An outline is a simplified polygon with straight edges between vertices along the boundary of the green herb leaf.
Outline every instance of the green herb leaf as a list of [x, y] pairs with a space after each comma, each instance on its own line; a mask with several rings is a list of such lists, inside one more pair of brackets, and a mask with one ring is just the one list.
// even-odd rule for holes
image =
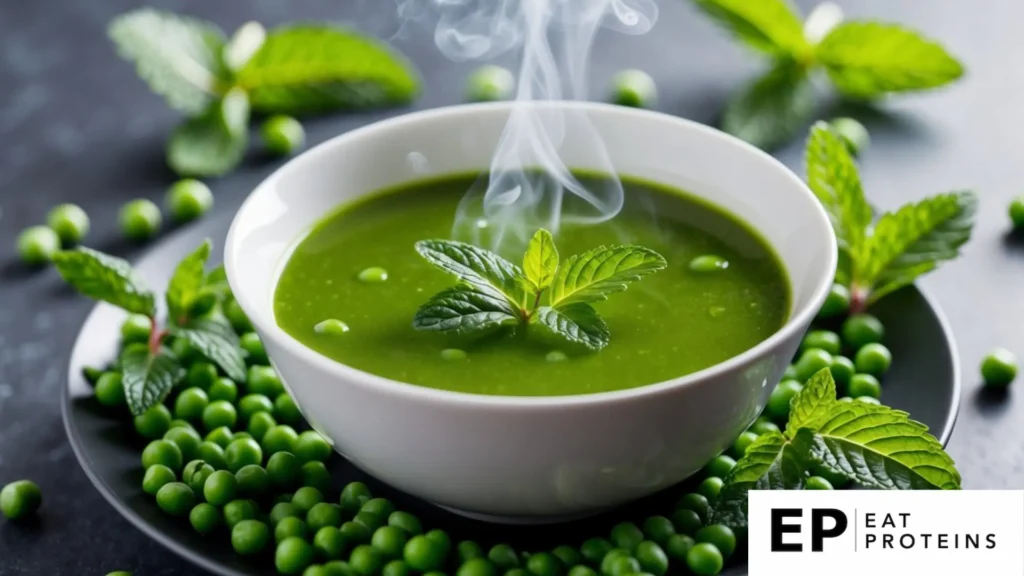
[[413, 324], [415, 329], [423, 331], [434, 331], [461, 334], [490, 331], [506, 325], [514, 325], [520, 322], [518, 311], [501, 295], [495, 295], [492, 290], [471, 286], [460, 285], [446, 290], [434, 296], [417, 311]]
[[246, 377], [246, 365], [239, 346], [239, 339], [229, 324], [225, 320], [205, 319], [191, 320], [184, 326], [171, 328], [171, 334], [185, 339], [204, 356], [221, 368], [228, 377], [238, 382], [244, 382]]
[[608, 344], [610, 337], [610, 332], [607, 325], [591, 305], [581, 302], [576, 302], [555, 308], [549, 307], [540, 307], [532, 318], [531, 323], [542, 330], [549, 337], [565, 341], [576, 347], [591, 351], [599, 350]]
[[781, 61], [767, 73], [739, 93], [729, 102], [722, 119], [722, 129], [760, 148], [769, 150], [788, 141], [812, 119], [816, 111], [815, 92], [805, 68], [791, 61]]
[[190, 115], [200, 113], [210, 104], [219, 92], [219, 85], [225, 74], [221, 63], [220, 54], [224, 41], [223, 31], [211, 23], [149, 8], [141, 8], [114, 18], [108, 29], [108, 35], [116, 45], [121, 56], [135, 63], [139, 75], [153, 91], [163, 96], [171, 107]]
[[836, 26], [816, 48], [816, 57], [825, 67], [834, 85], [845, 95], [857, 98], [871, 98], [887, 93], [935, 88], [956, 80], [964, 74], [963, 66], [940, 45], [923, 37], [916, 32], [891, 24], [851, 21]]
[[183, 317], [191, 301], [203, 286], [205, 264], [209, 257], [212, 245], [208, 238], [192, 253], [183, 259], [178, 265], [169, 283], [165, 296], [169, 314], [172, 321], [177, 321]]
[[521, 307], [524, 299], [520, 282], [524, 275], [518, 267], [489, 251], [461, 242], [445, 240], [427, 240], [418, 242], [415, 246], [418, 253], [429, 262], [494, 298], [505, 298], [512, 306]]
[[639, 246], [623, 245], [608, 247], [602, 246], [571, 257], [558, 269], [551, 286], [551, 305], [555, 307], [563, 307], [576, 302], [593, 302], [605, 300], [609, 294], [626, 290], [628, 283], [664, 269], [667, 264], [664, 258], [655, 251]]
[[249, 116], [248, 100], [244, 92], [239, 89], [232, 89], [222, 100], [214, 104], [200, 116], [187, 120], [172, 133], [167, 148], [167, 164], [180, 176], [208, 177], [224, 175], [238, 165], [244, 155], [248, 142], [247, 127]]
[[251, 20], [238, 28], [224, 47], [222, 53], [222, 60], [226, 69], [236, 73], [246, 65], [262, 46], [266, 38], [266, 29], [259, 23]]
[[958, 192], [939, 195], [914, 203], [906, 204], [894, 213], [884, 214], [877, 223], [858, 261], [859, 267], [853, 281], [859, 286], [872, 287], [868, 303], [874, 302], [885, 295], [911, 283], [918, 277], [933, 270], [942, 262], [954, 259], [959, 255], [959, 250], [969, 239], [972, 231], [978, 196], [971, 192]]
[[865, 198], [856, 164], [844, 142], [825, 122], [818, 122], [812, 127], [806, 150], [807, 183], [827, 211], [835, 232], [840, 249], [856, 255], [864, 243], [866, 230], [872, 220], [872, 208]]
[[944, 451], [941, 444], [930, 434], [924, 424], [910, 420], [907, 413], [889, 408], [855, 401], [843, 403], [836, 402], [818, 420], [810, 453], [811, 459], [829, 472], [842, 475], [867, 487], [886, 489], [959, 489], [960, 477], [953, 461]]
[[790, 441], [779, 432], [763, 434], [749, 446], [746, 452], [726, 478], [712, 516], [714, 523], [724, 524], [734, 529], [741, 529], [747, 527], [747, 503], [749, 490], [797, 490], [803, 487], [808, 456], [813, 439], [810, 430], [800, 429]]
[[212, 286], [227, 285], [227, 278], [224, 266], [222, 264], [213, 268], [206, 276], [204, 280], [204, 285], [214, 287]]
[[419, 88], [419, 80], [410, 63], [398, 53], [382, 43], [351, 30], [321, 25], [303, 25], [272, 30], [257, 53], [237, 75], [237, 84], [249, 91], [254, 108], [260, 112], [298, 114], [406, 103], [414, 98]]
[[811, 49], [804, 36], [802, 23], [796, 11], [784, 0], [695, 0], [696, 5], [739, 39], [753, 48], [771, 55], [780, 57], [806, 55]]
[[125, 349], [120, 358], [124, 390], [127, 403], [133, 415], [139, 415], [163, 401], [175, 384], [185, 376], [185, 371], [178, 360], [169, 350], [162, 348], [155, 354], [151, 353], [146, 345], [135, 345]]
[[527, 278], [535, 291], [544, 290], [550, 286], [559, 264], [559, 256], [552, 235], [547, 230], [541, 229], [535, 233], [530, 242], [524, 257], [523, 268]]
[[53, 259], [55, 266], [65, 281], [85, 296], [110, 303], [129, 312], [153, 317], [156, 312], [154, 294], [148, 290], [132, 269], [127, 261], [84, 247], [79, 247], [73, 250], [58, 252]]
[[794, 438], [800, 429], [805, 428], [812, 430], [817, 430], [821, 423], [822, 418], [827, 414], [832, 405], [837, 402], [835, 382], [829, 369], [825, 368], [813, 375], [805, 384], [803, 388], [791, 401], [789, 417], [785, 432], [785, 436], [790, 439]]

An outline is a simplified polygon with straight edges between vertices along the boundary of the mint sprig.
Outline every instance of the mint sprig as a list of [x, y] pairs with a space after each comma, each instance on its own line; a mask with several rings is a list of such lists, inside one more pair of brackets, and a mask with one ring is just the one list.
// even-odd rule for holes
[[154, 316], [156, 308], [154, 295], [125, 260], [99, 252], [83, 246], [70, 251], [62, 251], [54, 255], [53, 262], [64, 280], [79, 292], [93, 299], [106, 302], [132, 313]]
[[607, 346], [610, 339], [609, 327], [589, 303], [605, 300], [610, 294], [625, 290], [628, 284], [665, 268], [666, 260], [654, 251], [640, 246], [601, 246], [561, 262], [552, 235], [541, 228], [532, 238], [523, 259], [523, 269], [489, 251], [461, 242], [445, 240], [418, 241], [415, 248], [427, 261], [458, 278], [461, 283], [434, 296], [417, 311], [412, 325], [416, 330], [461, 334], [486, 333], [505, 327], [524, 327], [544, 338], [579, 349], [595, 351]]
[[941, 194], [904, 205], [895, 212], [885, 212], [878, 216], [866, 199], [861, 183], [856, 162], [839, 136], [825, 122], [819, 122], [812, 127], [806, 150], [807, 178], [808, 185], [828, 212], [841, 251], [835, 282], [848, 286], [851, 293], [851, 311], [858, 312], [890, 293], [913, 282], [921, 276], [935, 269], [942, 263], [957, 258], [961, 247], [970, 239], [977, 205], [977, 195], [969, 191]]
[[736, 95], [728, 105], [722, 119], [722, 129], [760, 147], [770, 149], [787, 142], [815, 116], [818, 110], [811, 81], [815, 74], [823, 74], [843, 97], [860, 100], [870, 100], [889, 94], [938, 88], [959, 79], [964, 73], [963, 65], [940, 45], [917, 32], [901, 26], [870, 21], [852, 21], [836, 24], [824, 31], [809, 19], [803, 27], [799, 13], [785, 0], [693, 0], [698, 7], [745, 45], [770, 58], [772, 65], [766, 74]]
[[713, 521], [738, 529], [747, 526], [746, 512], [748, 492], [753, 489], [800, 489], [810, 469], [820, 469], [870, 488], [905, 490], [930, 489], [959, 489], [961, 479], [954, 462], [924, 424], [911, 420], [907, 413], [884, 406], [855, 401], [842, 403], [836, 399], [835, 383], [829, 370], [825, 368], [811, 377], [791, 402], [789, 422], [784, 433], [774, 432], [760, 436], [749, 448], [726, 478], [713, 514]]

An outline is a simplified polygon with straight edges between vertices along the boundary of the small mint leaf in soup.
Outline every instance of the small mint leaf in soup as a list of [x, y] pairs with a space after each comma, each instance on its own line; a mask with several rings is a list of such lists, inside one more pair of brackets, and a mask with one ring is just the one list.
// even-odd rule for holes
[[628, 283], [635, 281], [661, 270], [667, 266], [666, 260], [658, 253], [641, 246], [622, 245], [608, 247], [602, 246], [571, 257], [560, 266], [552, 282], [550, 303], [556, 307], [578, 302], [595, 302], [607, 299], [609, 294], [626, 290]]
[[577, 302], [571, 304], [554, 308], [550, 307], [540, 307], [531, 321], [531, 328], [538, 330], [549, 339], [562, 340], [574, 346], [590, 351], [598, 351], [609, 343], [610, 333], [606, 323], [589, 304]]
[[547, 230], [539, 229], [529, 243], [523, 262], [523, 268], [527, 278], [532, 285], [535, 291], [542, 291], [550, 286], [559, 265], [559, 256], [552, 235]]
[[413, 323], [414, 328], [421, 331], [431, 331], [455, 334], [464, 334], [493, 331], [503, 326], [514, 325], [520, 323], [520, 313], [505, 298], [489, 289], [483, 289], [478, 286], [457, 285], [434, 296], [416, 312]]

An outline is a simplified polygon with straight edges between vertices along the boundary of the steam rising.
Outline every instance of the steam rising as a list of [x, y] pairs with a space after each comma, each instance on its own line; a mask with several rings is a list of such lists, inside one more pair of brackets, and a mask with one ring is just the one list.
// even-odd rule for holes
[[562, 223], [598, 223], [614, 217], [622, 207], [624, 195], [618, 180], [605, 180], [598, 186], [584, 187], [570, 172], [557, 153], [568, 132], [588, 134], [579, 140], [591, 148], [585, 151], [602, 173], [615, 174], [602, 141], [582, 111], [562, 112], [530, 105], [541, 100], [586, 100], [587, 65], [594, 37], [602, 26], [630, 34], [644, 34], [656, 22], [658, 10], [653, 0], [399, 0], [399, 15], [406, 20], [438, 16], [434, 39], [442, 54], [455, 61], [487, 60], [518, 49], [520, 57], [516, 102], [493, 159], [488, 178], [480, 180], [461, 201], [452, 236], [497, 250], [520, 249], [539, 226], [557, 232]]

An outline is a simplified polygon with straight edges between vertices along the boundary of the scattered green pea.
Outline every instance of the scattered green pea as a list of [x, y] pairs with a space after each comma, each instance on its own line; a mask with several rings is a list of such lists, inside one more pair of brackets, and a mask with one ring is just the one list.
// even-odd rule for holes
[[724, 484], [723, 479], [718, 477], [708, 477], [702, 481], [698, 488], [698, 493], [705, 496], [709, 501], [713, 501], [717, 499]]
[[563, 545], [555, 548], [551, 553], [561, 562], [564, 567], [569, 567], [574, 566], [580, 563], [584, 560], [581, 554], [573, 547]]
[[278, 543], [275, 552], [275, 566], [278, 572], [287, 575], [294, 575], [299, 574], [313, 562], [315, 552], [313, 547], [303, 539], [298, 537], [289, 537]]
[[362, 524], [352, 521], [343, 523], [339, 530], [346, 539], [346, 542], [355, 544], [362, 543], [369, 543], [372, 536], [372, 531]]
[[200, 460], [201, 466], [194, 472], [189, 480], [185, 480], [185, 483], [197, 494], [203, 494], [205, 483], [209, 476], [217, 471], [211, 466]]
[[142, 483], [143, 492], [155, 496], [159, 490], [166, 484], [176, 481], [175, 472], [168, 467], [160, 464], [156, 464], [146, 469]]
[[305, 514], [317, 504], [324, 501], [324, 495], [318, 490], [311, 487], [299, 487], [292, 496], [292, 503], [296, 510], [301, 514]]
[[408, 576], [410, 572], [409, 568], [403, 560], [393, 560], [384, 565], [381, 571], [381, 576]]
[[870, 137], [866, 128], [858, 121], [852, 118], [846, 117], [834, 118], [830, 123], [832, 128], [841, 138], [851, 155], [857, 156], [865, 151], [868, 147], [870, 143]]
[[168, 429], [163, 436], [164, 440], [174, 443], [179, 449], [184, 461], [189, 461], [197, 457], [200, 444], [202, 443], [202, 439], [195, 430], [190, 428], [177, 427]]
[[189, 386], [196, 387], [205, 390], [209, 388], [218, 377], [217, 369], [212, 363], [201, 361], [192, 364], [189, 368], [187, 373], [186, 380]]
[[293, 445], [293, 449], [294, 453], [300, 462], [317, 461], [326, 461], [330, 456], [332, 452], [331, 446], [321, 435], [312, 430], [308, 430], [301, 433], [295, 441]]
[[340, 505], [325, 502], [321, 502], [313, 505], [307, 513], [306, 521], [309, 526], [311, 531], [317, 531], [321, 528], [327, 526], [340, 527], [343, 521]]
[[422, 572], [428, 572], [442, 568], [447, 551], [443, 544], [424, 535], [417, 535], [409, 539], [403, 550], [403, 559], [410, 568]]
[[308, 527], [306, 522], [297, 516], [288, 516], [280, 519], [275, 525], [274, 535], [276, 542], [280, 542], [290, 537], [299, 537], [305, 539], [308, 532]]
[[[765, 434], [776, 432], [781, 432], [780, 427], [765, 416], [759, 416], [749, 428], [749, 430], [759, 436]], [[719, 476], [724, 478], [726, 476]]]
[[707, 543], [697, 543], [692, 546], [687, 553], [686, 559], [686, 563], [692, 573], [698, 576], [715, 576], [720, 573], [724, 564], [723, 554], [713, 544]]
[[235, 474], [238, 487], [238, 491], [241, 495], [253, 498], [259, 498], [269, 494], [271, 484], [268, 473], [263, 467], [257, 464], [249, 464], [239, 469]]
[[[402, 557], [405, 545], [407, 541], [406, 533], [399, 528], [391, 526], [382, 526], [374, 531], [371, 541], [371, 546], [377, 550], [387, 559], [396, 559]], [[463, 551], [460, 543], [460, 553]], [[478, 545], [475, 551], [479, 551]], [[340, 519], [340, 510], [339, 512], [339, 521]]]
[[856, 370], [854, 362], [844, 356], [837, 355], [832, 357], [832, 361], [829, 367], [830, 372], [837, 385], [841, 387], [848, 385]]
[[1021, 195], [1014, 198], [1009, 205], [1008, 212], [1014, 228], [1019, 229], [1024, 228], [1024, 195]]
[[822, 349], [812, 348], [804, 351], [801, 355], [796, 363], [797, 380], [800, 382], [805, 382], [822, 369], [829, 368], [832, 362], [832, 357], [830, 353]]
[[1016, 358], [1014, 354], [1007, 350], [1002, 348], [996, 348], [986, 355], [981, 364], [981, 374], [986, 385], [992, 387], [1004, 387], [1010, 384], [1016, 377], [1018, 368]]
[[827, 479], [820, 476], [811, 476], [804, 482], [804, 488], [808, 490], [833, 490], [833, 486]]
[[183, 516], [189, 513], [195, 504], [196, 499], [194, 493], [190, 487], [181, 482], [170, 482], [165, 484], [157, 491], [156, 498], [158, 506], [167, 513], [174, 516]]
[[363, 482], [351, 482], [344, 487], [340, 495], [340, 504], [344, 512], [353, 515], [359, 511], [363, 504], [373, 497], [369, 489]]
[[386, 523], [386, 519], [377, 514], [362, 511], [353, 516], [353, 522], [360, 524], [366, 527], [369, 532], [371, 533]]
[[388, 516], [395, 511], [395, 506], [388, 500], [384, 498], [374, 498], [367, 501], [361, 506], [360, 511], [375, 514], [384, 517]]
[[843, 315], [849, 310], [851, 298], [849, 291], [846, 287], [840, 284], [833, 284], [818, 314], [819, 318], [828, 318]]
[[567, 576], [597, 576], [597, 573], [593, 569], [588, 566], [582, 565], [576, 565], [571, 568], [567, 574]]
[[183, 420], [197, 422], [202, 418], [204, 411], [209, 403], [209, 399], [206, 393], [203, 389], [196, 387], [191, 387], [182, 391], [175, 400], [174, 407], [174, 416]]
[[634, 524], [630, 522], [622, 522], [613, 527], [610, 534], [610, 540], [616, 547], [625, 549], [632, 552], [640, 542], [643, 541], [643, 532]]
[[268, 397], [268, 402], [270, 407], [266, 411], [272, 411], [273, 407], [272, 403], [269, 403], [269, 398], [275, 397], [284, 392], [284, 388], [279, 376], [273, 368], [269, 366], [255, 365], [248, 368], [246, 384], [250, 393], [262, 395]]
[[613, 563], [619, 558], [624, 557], [630, 557], [630, 551], [620, 548], [613, 548], [608, 551], [600, 561], [599, 566], [601, 574], [608, 576], [611, 572]]
[[567, 355], [563, 352], [557, 350], [553, 350], [546, 354], [545, 358], [547, 362], [559, 362], [563, 361], [567, 359]]
[[388, 278], [388, 273], [384, 268], [378, 267], [369, 267], [359, 272], [357, 276], [358, 280], [364, 283], [376, 284], [385, 282]]
[[729, 264], [727, 260], [717, 255], [701, 255], [691, 260], [688, 267], [691, 271], [704, 273], [709, 272], [713, 272], [727, 269]]
[[759, 436], [755, 433], [750, 431], [746, 431], [741, 433], [734, 442], [731, 449], [733, 456], [738, 459], [744, 456], [748, 447], [756, 441]]
[[346, 561], [339, 560], [333, 560], [323, 565], [325, 572], [325, 576], [353, 576], [353, 571]]
[[814, 349], [820, 349], [832, 355], [837, 354], [841, 351], [841, 341], [839, 335], [834, 332], [827, 330], [812, 330], [806, 334], [801, 343], [800, 348], [803, 351]]
[[657, 88], [655, 82], [646, 72], [636, 69], [627, 69], [619, 72], [612, 78], [611, 101], [618, 105], [641, 108], [651, 108], [657, 101]]
[[204, 535], [211, 533], [221, 524], [223, 520], [220, 510], [216, 507], [208, 503], [202, 502], [193, 507], [189, 515], [189, 519], [191, 524], [197, 533]]
[[787, 366], [782, 376], [781, 380], [788, 380], [797, 378], [796, 367], [792, 365]]
[[656, 543], [652, 541], [643, 541], [637, 547], [635, 553], [636, 558], [644, 572], [657, 576], [663, 576], [667, 573], [669, 566], [669, 561], [668, 557], [662, 548]]
[[724, 478], [729, 474], [736, 464], [736, 460], [729, 456], [724, 454], [721, 454], [713, 459], [705, 466], [704, 471], [705, 475]]
[[841, 329], [842, 337], [848, 347], [859, 349], [867, 344], [876, 343], [880, 343], [884, 336], [884, 327], [880, 321], [875, 317], [869, 314], [863, 313], [850, 316], [843, 324]]
[[148, 239], [158, 232], [162, 224], [162, 218], [158, 206], [150, 200], [144, 199], [138, 199], [129, 202], [122, 206], [119, 215], [119, 219], [123, 235], [130, 240], [140, 241]]
[[[423, 531], [422, 525], [417, 517], [409, 513], [401, 511], [394, 511], [388, 517], [388, 525], [403, 529], [408, 536], [420, 535]], [[310, 465], [319, 463], [308, 463], [303, 467]]]
[[269, 517], [272, 525], [276, 526], [279, 522], [288, 517], [298, 517], [299, 513], [289, 501], [287, 502], [277, 502], [272, 508]]
[[334, 526], [324, 526], [315, 533], [313, 540], [313, 546], [319, 557], [329, 560], [340, 559], [344, 553], [345, 549], [345, 540], [338, 528]]
[[664, 546], [670, 536], [677, 533], [670, 519], [663, 516], [651, 516], [645, 520], [643, 527], [643, 532], [648, 539]]
[[232, 403], [237, 400], [238, 394], [238, 389], [236, 384], [231, 380], [227, 378], [217, 378], [210, 386], [207, 392], [208, 398], [210, 402], [221, 401]]
[[[608, 564], [608, 571], [605, 572], [606, 576], [624, 576], [641, 572], [641, 568], [638, 560], [628, 555], [619, 555], [611, 560]], [[533, 572], [537, 576], [550, 576], [550, 572], [548, 575], [543, 575]]]
[[202, 216], [212, 208], [214, 201], [213, 195], [209, 187], [200, 181], [193, 179], [182, 179], [173, 184], [168, 190], [165, 196], [165, 206], [174, 221], [182, 223], [194, 220]]
[[267, 432], [277, 424], [272, 415], [268, 412], [257, 412], [250, 417], [248, 427], [248, 431], [255, 440], [261, 441]]
[[240, 414], [243, 421], [248, 421], [255, 413], [262, 412], [272, 413], [273, 409], [273, 403], [268, 397], [262, 394], [252, 393], [241, 398], [238, 404]]
[[526, 561], [525, 565], [528, 572], [535, 576], [559, 576], [562, 571], [562, 566], [560, 561], [553, 555], [547, 552], [538, 552], [530, 556]]
[[245, 333], [253, 330], [252, 324], [236, 300], [232, 298], [225, 301], [223, 305], [223, 311], [225, 316], [236, 333]]
[[257, 333], [253, 332], [246, 332], [240, 336], [240, 346], [246, 354], [246, 360], [250, 363], [263, 365], [268, 363], [269, 359], [267, 355], [262, 341]]
[[519, 566], [519, 558], [514, 549], [510, 546], [506, 544], [499, 544], [492, 547], [488, 552], [487, 556], [488, 560], [502, 572], [506, 572]]
[[324, 493], [329, 492], [332, 480], [331, 476], [325, 465], [322, 462], [314, 461], [303, 463], [300, 469], [300, 483], [304, 486], [309, 486], [317, 489]]
[[183, 458], [182, 453], [178, 446], [172, 442], [162, 439], [151, 441], [143, 451], [141, 459], [144, 470], [156, 464], [161, 464], [169, 468], [173, 471], [181, 470], [183, 463]]
[[150, 318], [141, 314], [129, 314], [121, 325], [120, 329], [122, 345], [134, 343], [148, 343], [152, 329], [152, 322]]
[[866, 373], [878, 377], [884, 374], [890, 367], [892, 360], [892, 356], [889, 350], [884, 345], [877, 343], [872, 343], [862, 346], [857, 352], [854, 359], [854, 364], [857, 372]]
[[460, 349], [449, 348], [442, 350], [440, 354], [442, 359], [449, 361], [458, 361], [465, 360], [468, 356], [466, 352]]
[[[233, 434], [228, 426], [224, 425], [221, 425], [208, 432], [205, 441], [216, 444], [222, 448], [226, 448], [232, 440]], [[214, 401], [211, 405], [216, 403]]]
[[241, 438], [232, 441], [225, 450], [225, 455], [229, 470], [236, 472], [244, 466], [251, 464], [260, 464], [263, 458], [262, 451], [259, 444], [255, 440], [247, 438]]
[[29, 480], [18, 480], [5, 485], [0, 491], [0, 513], [10, 520], [21, 520], [35, 514], [42, 503], [42, 494], [38, 485]]
[[57, 235], [64, 246], [69, 246], [81, 243], [88, 233], [90, 228], [90, 222], [87, 213], [81, 208], [75, 204], [65, 203], [55, 207], [47, 214], [47, 224]]
[[485, 65], [476, 69], [468, 76], [465, 90], [466, 100], [474, 102], [500, 101], [511, 97], [516, 85], [516, 80], [513, 74], [508, 69], [495, 65]]
[[17, 238], [17, 249], [22, 262], [30, 266], [39, 266], [50, 262], [55, 254], [61, 249], [60, 239], [57, 233], [45, 226], [32, 226], [22, 231]]
[[297, 424], [302, 422], [302, 415], [292, 397], [287, 392], [283, 392], [276, 397], [274, 401], [273, 417], [280, 423], [292, 425]]
[[353, 571], [360, 576], [372, 576], [378, 572], [382, 567], [385, 559], [382, 553], [375, 548], [369, 545], [359, 545], [354, 548], [351, 553], [349, 559], [349, 564]]
[[486, 558], [480, 557], [476, 557], [467, 560], [461, 564], [456, 573], [456, 576], [497, 576], [497, 569]]
[[668, 540], [665, 546], [665, 552], [671, 559], [681, 562], [685, 562], [688, 552], [696, 544], [692, 537], [684, 534], [674, 534]]
[[702, 521], [706, 521], [710, 512], [710, 506], [706, 497], [697, 493], [690, 493], [683, 496], [677, 504], [677, 508], [681, 508], [691, 510], [698, 514]]
[[791, 399], [802, 390], [803, 386], [798, 380], [784, 380], [774, 389], [770, 396], [766, 409], [766, 413], [776, 421], [781, 422], [788, 420]]
[[328, 319], [322, 321], [314, 326], [314, 333], [335, 336], [347, 333], [350, 329], [348, 325], [340, 320], [334, 319]]
[[878, 399], [881, 394], [881, 387], [879, 382], [875, 377], [868, 374], [855, 374], [851, 379], [848, 388], [849, 396], [856, 398], [866, 396]]
[[228, 502], [223, 508], [223, 512], [225, 523], [230, 529], [239, 522], [248, 519], [255, 519], [258, 514], [258, 509], [256, 505], [253, 501], [246, 499], [238, 499]]
[[302, 148], [305, 140], [305, 134], [304, 129], [300, 122], [291, 116], [283, 115], [273, 115], [262, 124], [260, 133], [265, 147], [270, 153], [281, 156], [289, 155]]
[[171, 421], [171, 414], [168, 408], [162, 404], [157, 404], [145, 412], [133, 418], [133, 423], [135, 428], [139, 435], [148, 440], [152, 440], [160, 438], [170, 429]]
[[212, 442], [204, 441], [199, 446], [198, 452], [197, 456], [215, 469], [219, 470], [227, 468], [227, 462], [224, 449], [217, 444]]
[[735, 551], [737, 539], [733, 531], [727, 526], [720, 524], [714, 524], [705, 527], [698, 531], [695, 537], [696, 541], [700, 543], [709, 543], [714, 545], [726, 559]]
[[117, 372], [105, 372], [97, 381], [94, 391], [96, 399], [101, 405], [109, 407], [116, 407], [125, 405], [125, 397], [121, 373]]
[[298, 434], [291, 426], [285, 425], [276, 425], [266, 432], [261, 440], [261, 444], [265, 453], [272, 454], [285, 451], [290, 452], [294, 444], [298, 438]]

